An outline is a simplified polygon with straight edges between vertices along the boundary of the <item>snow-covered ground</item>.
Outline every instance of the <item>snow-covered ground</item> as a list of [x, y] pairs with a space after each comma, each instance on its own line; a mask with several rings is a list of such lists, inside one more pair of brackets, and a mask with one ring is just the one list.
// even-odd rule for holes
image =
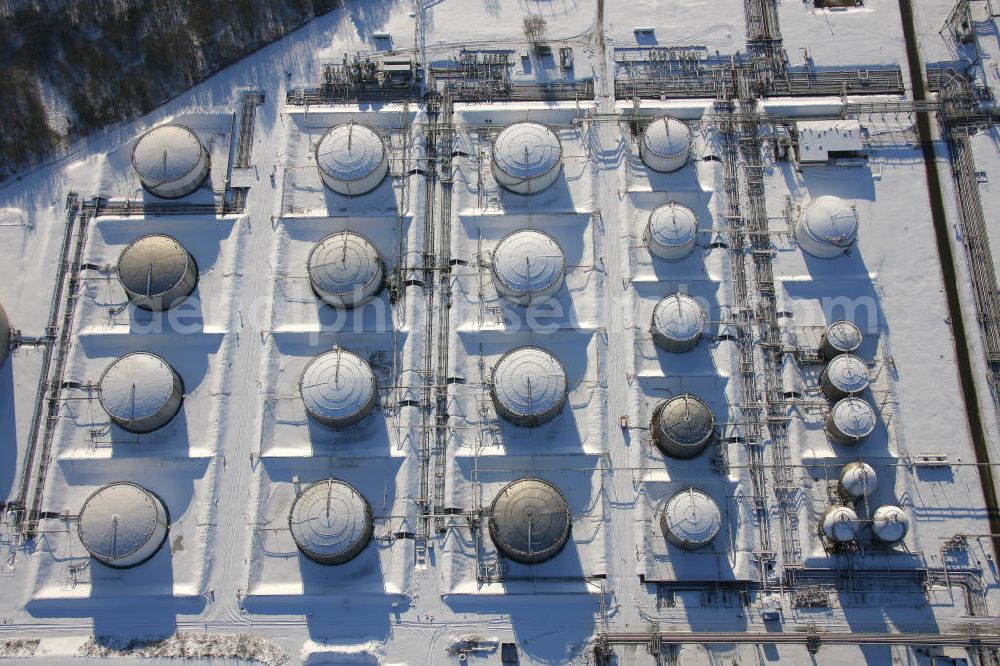
[[[781, 378], [790, 397], [785, 413], [795, 498], [793, 527], [804, 567], [857, 575], [856, 587], [822, 594], [826, 602], [809, 608], [784, 589], [782, 625], [764, 622], [760, 546], [744, 408], [763, 398], [745, 393], [733, 327], [743, 305], [735, 301], [718, 126], [711, 100], [642, 102], [640, 113], [681, 117], [695, 133], [691, 161], [671, 175], [652, 172], [640, 159], [636, 135], [622, 118], [634, 102], [611, 99], [614, 46], [702, 46], [726, 56], [746, 49], [743, 3], [563, 0], [373, 1], [349, 4], [215, 76], [148, 116], [82, 141], [55, 163], [0, 186], [0, 302], [27, 343], [45, 334], [66, 222], [64, 204], [70, 192], [122, 202], [148, 200], [128, 162], [133, 141], [146, 129], [172, 119], [192, 127], [212, 153], [212, 179], [185, 202], [215, 203], [227, 184], [249, 188], [246, 211], [234, 215], [100, 216], [90, 222], [43, 500], [38, 539], [19, 544], [5, 522], [0, 649], [32, 663], [96, 663], [100, 655], [84, 643], [203, 633], [202, 655], [217, 635], [253, 634], [265, 642], [251, 648], [264, 662], [416, 664], [499, 661], [499, 642], [517, 642], [522, 663], [592, 663], [591, 643], [598, 632], [688, 631], [802, 631], [810, 622], [827, 631], [965, 631], [965, 624], [995, 624], [1000, 595], [987, 522], [963, 403], [921, 157], [906, 117], [862, 117], [869, 158], [863, 166], [795, 167], [765, 142], [764, 184], [782, 338], [815, 349], [826, 323], [844, 317], [861, 325], [877, 425], [868, 441], [853, 447], [832, 444], [821, 428], [830, 406], [819, 390], [820, 365], [788, 361]], [[440, 223], [450, 251], [450, 302], [427, 309], [433, 271], [424, 270], [426, 209], [424, 145], [430, 118], [421, 104], [286, 106], [286, 91], [318, 81], [322, 64], [373, 45], [376, 32], [390, 31], [395, 49], [432, 61], [451, 60], [460, 48], [514, 49], [517, 81], [596, 78], [595, 100], [455, 105], [451, 218]], [[786, 1], [778, 9], [790, 63], [801, 65], [803, 48], [816, 67], [906, 65], [898, 5], [875, 2], [837, 11]], [[136, 570], [112, 570], [89, 559], [75, 531], [81, 502], [99, 485], [120, 480], [137, 482], [161, 496], [171, 515], [168, 543]], [[573, 517], [569, 543], [554, 559], [532, 567], [501, 558], [481, 520], [501, 487], [525, 475], [545, 479], [563, 491]], [[302, 486], [333, 476], [353, 483], [373, 509], [374, 539], [361, 555], [345, 565], [322, 567], [299, 554], [288, 530], [288, 508]], [[186, 388], [181, 412], [164, 430], [134, 436], [110, 424], [93, 387], [109, 363], [129, 351], [154, 351], [174, 366]], [[337, 344], [371, 361], [381, 390], [375, 412], [355, 429], [336, 433], [311, 424], [297, 387], [305, 364]], [[843, 464], [861, 458], [875, 468], [880, 488], [858, 509], [865, 516], [883, 503], [902, 506], [912, 521], [907, 539], [896, 548], [874, 547], [865, 536], [857, 553], [830, 553], [816, 531]], [[186, 246], [200, 268], [197, 290], [179, 313], [148, 314], [129, 304], [113, 270], [120, 252], [137, 237], [167, 233]], [[498, 415], [490, 397], [491, 370], [504, 353], [525, 344], [547, 349], [566, 367], [568, 401], [555, 419], [533, 429], [511, 425]], [[379, 252], [393, 285], [360, 310], [345, 314], [320, 303], [310, 288], [305, 260], [316, 242], [342, 229], [364, 234]], [[519, 229], [544, 229], [566, 255], [565, 283], [543, 312], [506, 305], [491, 279], [491, 256], [502, 236]], [[313, 163], [314, 148], [327, 127], [353, 120], [375, 128], [390, 150], [390, 176], [370, 194], [346, 198], [325, 188]], [[490, 170], [490, 143], [502, 126], [525, 119], [549, 125], [562, 142], [562, 168], [552, 188], [525, 198], [500, 188]], [[0, 489], [16, 495], [38, 391], [43, 347], [23, 343], [0, 370]], [[440, 492], [444, 504], [425, 543], [414, 539], [424, 519], [421, 455], [429, 425], [421, 405], [434, 390], [439, 307], [447, 307], [447, 422]], [[692, 460], [668, 459], [652, 442], [648, 425], [657, 402], [683, 392], [699, 396], [714, 412], [719, 442]], [[808, 203], [823, 195], [841, 196], [859, 213], [859, 240], [848, 255], [826, 260], [810, 258], [797, 247], [789, 226]], [[664, 499], [691, 485], [706, 491], [721, 507], [722, 529], [709, 548], [688, 553], [666, 542], [656, 514]], [[654, 345], [648, 326], [657, 301], [679, 291], [705, 305], [709, 322], [696, 349], [673, 355]], [[649, 213], [667, 200], [690, 206], [699, 220], [693, 254], [670, 264], [652, 259], [642, 239]], [[971, 616], [959, 587], [874, 586], [865, 573], [945, 568], [981, 569], [988, 614]], [[678, 663], [808, 662], [804, 646], [684, 645]], [[257, 113], [251, 168], [229, 172], [241, 90], [265, 91]], [[943, 0], [918, 6], [918, 33], [926, 62], [952, 61], [957, 51], [937, 31], [952, 6]], [[544, 15], [548, 40], [575, 49], [572, 73], [531, 57], [521, 26], [526, 14]], [[823, 646], [819, 660], [930, 663], [926, 651], [885, 646]], [[986, 211], [996, 210], [1000, 165], [993, 131], [973, 139]], [[786, 116], [839, 112], [842, 99], [767, 100], [761, 110]], [[968, 289], [961, 287], [980, 385], [985, 375]], [[615, 646], [618, 663], [657, 663], [644, 647]], [[997, 427], [991, 399], [980, 395], [995, 457]], [[780, 509], [770, 488], [765, 509], [777, 541]], [[993, 23], [979, 26], [984, 53], [997, 52]], [[955, 195], [942, 162], [948, 218], [957, 222]], [[946, 454], [948, 467], [914, 467], [914, 458]], [[945, 551], [945, 542], [959, 534], [971, 535], [964, 550]], [[180, 638], [151, 657], [174, 655], [193, 639]], [[769, 487], [774, 460], [764, 448]]]

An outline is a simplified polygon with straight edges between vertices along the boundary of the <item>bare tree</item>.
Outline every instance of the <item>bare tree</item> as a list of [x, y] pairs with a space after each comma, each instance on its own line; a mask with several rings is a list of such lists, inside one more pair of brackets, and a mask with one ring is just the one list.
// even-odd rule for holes
[[524, 17], [523, 25], [524, 33], [526, 37], [532, 45], [537, 46], [543, 40], [546, 27], [546, 21], [542, 15], [529, 14]]

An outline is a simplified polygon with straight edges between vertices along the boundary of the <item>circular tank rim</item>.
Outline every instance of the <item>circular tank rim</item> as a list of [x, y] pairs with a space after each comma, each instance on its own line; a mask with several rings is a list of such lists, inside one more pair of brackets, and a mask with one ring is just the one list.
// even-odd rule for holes
[[[657, 157], [667, 159], [676, 158], [690, 151], [693, 140], [693, 135], [688, 124], [678, 118], [668, 115], [659, 116], [651, 121], [643, 128], [642, 141], [642, 146], [647, 150]], [[665, 129], [671, 124], [670, 121], [683, 127], [687, 136], [684, 147], [673, 152], [669, 152], [665, 153], [657, 151], [654, 147], [650, 145], [648, 138], [648, 132], [657, 122], [662, 120]]]
[[[333, 565], [344, 564], [355, 558], [368, 547], [374, 535], [374, 515], [369, 501], [353, 484], [337, 477], [330, 477], [309, 484], [300, 491], [291, 502], [287, 518], [289, 530], [292, 535], [293, 541], [305, 557], [316, 563], [326, 565]], [[324, 555], [309, 550], [296, 538], [293, 526], [293, 519], [297, 505], [302, 497], [315, 486], [326, 484], [331, 480], [346, 487], [356, 495], [362, 502], [366, 520], [364, 532], [365, 536], [343, 553], [338, 555]]]
[[[689, 295], [677, 291], [676, 293], [667, 295], [660, 299], [654, 307], [654, 311], [652, 317], [652, 326], [657, 333], [671, 340], [679, 342], [689, 342], [698, 338], [702, 335], [707, 324], [707, 314], [705, 310], [698, 301]], [[658, 321], [657, 315], [660, 311], [660, 306], [670, 299], [673, 299], [679, 302], [689, 303], [697, 308], [697, 319], [700, 324], [694, 332], [686, 337], [676, 334], [667, 332], [663, 329], [656, 326]]]
[[[313, 150], [313, 155], [315, 163], [318, 169], [329, 177], [341, 182], [347, 184], [360, 182], [370, 177], [377, 172], [381, 164], [387, 161], [387, 147], [385, 141], [375, 128], [368, 124], [361, 122], [351, 121], [344, 123], [339, 123], [327, 129], [321, 136]], [[339, 175], [331, 173], [320, 163], [319, 152], [328, 135], [332, 132], [344, 126], [351, 126], [351, 125], [371, 131], [374, 136], [378, 139], [382, 148], [382, 158], [377, 166], [369, 172], [361, 176], [352, 178], [346, 178]]]
[[[492, 164], [510, 178], [522, 183], [541, 179], [562, 167], [563, 149], [562, 142], [558, 134], [547, 125], [537, 121], [526, 120], [513, 122], [503, 127], [491, 143]], [[532, 125], [540, 127], [554, 138], [558, 151], [551, 165], [542, 172], [523, 176], [515, 174], [504, 168], [497, 158], [496, 146], [503, 134], [509, 130], [523, 125]], [[541, 190], [532, 193], [538, 194]]]
[[[657, 447], [665, 456], [681, 459], [692, 459], [700, 455], [716, 437], [716, 420], [713, 412], [707, 402], [690, 393], [683, 393], [672, 397], [661, 400], [654, 408], [651, 422], [652, 440]], [[708, 413], [711, 419], [711, 426], [708, 433], [700, 440], [694, 444], [679, 443], [673, 440], [673, 445], [692, 452], [680, 454], [665, 450], [660, 443], [658, 424], [660, 413], [672, 402], [683, 398], [692, 399], [702, 405]]]
[[[207, 151], [194, 130], [184, 124], [171, 122], [155, 126], [142, 133], [134, 142], [131, 153], [131, 165], [139, 177], [144, 188], [155, 187], [176, 182], [190, 175], [200, 168], [199, 165], [203, 157], [208, 158]], [[139, 167], [136, 161], [136, 151], [143, 140], [149, 135], [162, 129], [179, 129], [188, 133], [195, 141], [199, 148], [198, 158], [194, 164], [182, 175], [170, 179], [148, 177]], [[153, 193], [157, 197], [165, 199], [172, 199], [181, 198], [187, 195], [169, 196], [165, 197], [159, 194]]]
[[[823, 335], [823, 344], [828, 345], [840, 354], [850, 354], [858, 350], [863, 342], [863, 334], [859, 326], [850, 320], [836, 320], [828, 325]], [[851, 329], [851, 336], [854, 337], [856, 333], [857, 344], [853, 346], [841, 346], [842, 336], [835, 338], [831, 337], [830, 332], [836, 328], [847, 328]]]
[[[647, 219], [644, 231], [644, 238], [648, 247], [652, 243], [658, 244], [670, 250], [682, 250], [694, 244], [697, 238], [699, 220], [693, 209], [682, 203], [671, 200], [655, 207], [650, 213]], [[690, 235], [679, 242], [675, 238], [664, 239], [656, 236], [653, 232], [653, 224], [658, 212], [668, 208], [672, 211], [679, 209], [684, 218], [690, 216]], [[675, 219], [679, 213], [674, 213]]]
[[[708, 546], [718, 535], [721, 530], [723, 519], [721, 507], [711, 494], [700, 488], [693, 486], [688, 486], [666, 497], [662, 498], [655, 512], [663, 537], [676, 547], [686, 550], [697, 550]], [[693, 494], [710, 501], [709, 507], [713, 514], [714, 527], [709, 535], [698, 539], [683, 539], [678, 537], [667, 521], [667, 511], [672, 502], [684, 495], [689, 496]]]
[[[490, 505], [490, 513], [488, 523], [488, 528], [493, 545], [505, 556], [524, 565], [540, 564], [548, 561], [559, 555], [568, 543], [572, 532], [572, 512], [564, 494], [556, 485], [544, 479], [533, 476], [524, 476], [506, 484], [498, 491]], [[548, 486], [562, 502], [566, 510], [566, 519], [564, 528], [554, 545], [542, 551], [536, 560], [531, 553], [519, 554], [524, 560], [510, 554], [516, 550], [506, 545], [501, 547], [500, 543], [506, 543], [497, 536], [496, 530], [495, 507], [500, 497], [511, 487], [522, 482], [536, 482]]]
[[[169, 507], [157, 493], [137, 483], [130, 481], [116, 481], [102, 485], [94, 491], [85, 499], [77, 516], [77, 536], [91, 558], [110, 568], [123, 570], [139, 566], [147, 562], [155, 556], [162, 548], [167, 539], [171, 522]], [[83, 515], [84, 510], [95, 496], [108, 488], [125, 485], [137, 488], [152, 497], [164, 511], [165, 517], [165, 534], [156, 549], [151, 552], [148, 556], [139, 561], [125, 565], [116, 565], [102, 557], [95, 555], [88, 546], [82, 534], [82, 521], [78, 518]], [[126, 554], [116, 557], [116, 559], [123, 559], [137, 552], [149, 543], [149, 539], [155, 531], [155, 521], [153, 527], [147, 535], [144, 542]]]
[[[307, 277], [314, 292], [318, 298], [328, 305], [347, 307], [359, 307], [373, 299], [381, 292], [386, 280], [386, 271], [384, 262], [378, 248], [364, 235], [351, 230], [344, 230], [329, 234], [316, 242], [310, 250], [306, 263]], [[322, 244], [339, 236], [352, 236], [358, 238], [366, 247], [370, 248], [376, 260], [374, 273], [364, 284], [350, 291], [335, 292], [322, 289], [318, 286], [312, 271], [314, 254]], [[350, 303], [330, 303], [327, 298], [338, 298], [342, 299], [365, 293], [370, 288], [374, 293]]]
[[[491, 389], [490, 393], [495, 405], [501, 411], [498, 406], [501, 401], [497, 398], [495, 373], [497, 369], [507, 357], [516, 352], [533, 351], [538, 351], [552, 358], [557, 364], [562, 373], [564, 384], [561, 397], [557, 405], [553, 405], [549, 410], [545, 410], [539, 413], [519, 413], [507, 410], [505, 405], [504, 410], [510, 412], [513, 416], [509, 417], [502, 413], [501, 414], [511, 425], [530, 428], [540, 426], [554, 419], [562, 410], [568, 398], [569, 386], [569, 379], [564, 365], [557, 355], [541, 347], [534, 345], [523, 345], [509, 350], [503, 354], [493, 366], [490, 373]], [[523, 424], [515, 422], [510, 418], [531, 420], [534, 424]], [[549, 411], [553, 412], [548, 418], [543, 418]]]
[[[534, 295], [545, 295], [557, 285], [561, 286], [561, 282], [565, 277], [567, 262], [564, 249], [555, 237], [542, 230], [530, 228], [525, 228], [512, 231], [506, 234], [498, 241], [493, 249], [493, 278], [502, 283], [504, 288], [511, 292], [524, 295], [515, 298], [530, 297]], [[513, 238], [523, 234], [537, 234], [543, 237], [546, 242], [550, 242], [558, 250], [560, 265], [548, 283], [538, 286], [533, 285], [527, 288], [511, 285], [500, 273], [496, 267], [496, 257], [503, 245]]]
[[[147, 234], [134, 240], [120, 253], [117, 261], [119, 281], [129, 296], [134, 296], [140, 298], [156, 298], [164, 296], [183, 283], [193, 266], [196, 284], [198, 280], [198, 269], [197, 264], [193, 256], [182, 243], [172, 236], [167, 234]], [[159, 238], [171, 240], [186, 256], [189, 261], [185, 266], [185, 270], [178, 280], [165, 290], [150, 294], [144, 294], [130, 290], [121, 279], [120, 268], [122, 258], [136, 245], [142, 241], [153, 238]], [[190, 296], [194, 289], [184, 297]]]
[[[185, 390], [183, 379], [173, 366], [162, 357], [154, 352], [144, 351], [132, 351], [114, 359], [103, 371], [98, 382], [98, 397], [101, 407], [108, 415], [112, 422], [125, 430], [134, 434], [148, 434], [163, 427], [179, 413], [181, 406], [179, 405], [166, 423], [151, 430], [132, 429], [136, 426], [129, 427], [121, 424], [104, 403], [102, 386], [108, 371], [118, 363], [131, 356], [147, 356], [152, 357], [164, 364], [171, 374], [173, 378], [179, 385], [181, 398], [184, 398]], [[142, 424], [162, 417], [164, 408], [170, 401], [161, 405], [157, 412], [148, 416], [129, 420], [129, 424]]]
[[[332, 348], [314, 356], [307, 362], [299, 376], [298, 385], [299, 395], [302, 399], [307, 416], [313, 419], [322, 426], [340, 431], [351, 429], [359, 425], [367, 419], [375, 409], [378, 403], [380, 388], [377, 375], [369, 362], [359, 354], [345, 347], [335, 344]], [[319, 360], [338, 351], [342, 354], [350, 355], [358, 359], [369, 373], [372, 381], [371, 393], [357, 410], [343, 416], [328, 417], [315, 414], [309, 407], [303, 391], [303, 379], [312, 365]]]

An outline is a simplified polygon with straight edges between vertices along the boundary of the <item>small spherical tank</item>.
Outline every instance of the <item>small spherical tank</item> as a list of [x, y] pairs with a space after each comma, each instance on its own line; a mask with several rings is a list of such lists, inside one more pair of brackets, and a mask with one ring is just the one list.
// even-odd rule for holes
[[840, 505], [828, 508], [822, 515], [820, 519], [820, 530], [826, 538], [836, 543], [847, 543], [852, 541], [856, 538], [858, 526], [858, 517], [855, 511], [849, 507]]
[[137, 307], [151, 311], [163, 311], [175, 306], [189, 296], [195, 289], [198, 279], [198, 268], [192, 256], [176, 239], [166, 235], [149, 235], [140, 238], [129, 245], [121, 254], [118, 261], [118, 277], [129, 298]]
[[307, 260], [307, 269], [312, 290], [323, 302], [335, 307], [348, 308], [359, 307], [369, 302], [379, 294], [385, 283], [385, 266], [378, 251], [368, 239], [356, 232], [342, 231], [326, 237], [313, 247]]
[[683, 394], [659, 403], [654, 410], [651, 427], [654, 442], [665, 455], [680, 458], [691, 458], [701, 453], [715, 438], [715, 420], [711, 410], [705, 402], [690, 394]]
[[492, 268], [494, 283], [499, 294], [520, 305], [527, 305], [555, 294], [562, 286], [566, 269], [566, 261], [561, 247], [553, 237], [541, 231], [526, 229], [511, 233], [502, 238], [493, 251]]
[[359, 196], [372, 191], [384, 180], [389, 168], [388, 150], [383, 140], [374, 129], [366, 125], [355, 123], [346, 123], [332, 127], [323, 134], [315, 149], [315, 159], [322, 180], [329, 189], [344, 196]]
[[149, 560], [156, 554], [166, 539], [169, 525], [169, 515], [163, 502], [152, 492], [134, 483], [122, 481], [103, 486], [90, 495], [81, 508], [78, 520], [78, 536], [84, 547], [94, 559], [109, 567], [123, 569], [137, 566]]
[[852, 353], [858, 350], [864, 338], [859, 327], [851, 321], [839, 320], [830, 324], [824, 332], [820, 342], [820, 353], [827, 362], [831, 361], [834, 357], [841, 354]]
[[707, 493], [698, 489], [688, 488], [675, 494], [664, 504], [659, 517], [661, 531], [666, 539], [675, 546], [687, 550], [696, 550], [707, 546], [717, 535], [721, 527], [722, 516], [718, 503]]
[[101, 406], [108, 414], [112, 422], [127, 431], [137, 434], [150, 433], [168, 424], [180, 410], [183, 401], [184, 389], [181, 378], [165, 360], [154, 354], [146, 352], [133, 352], [119, 358], [109, 365], [99, 381], [98, 389]]
[[293, 501], [288, 517], [289, 525], [295, 543], [304, 556], [320, 564], [331, 565], [346, 563], [360, 554], [370, 541], [374, 530], [373, 514], [369, 503], [353, 485], [338, 479], [331, 478], [308, 485]]
[[860, 398], [849, 397], [841, 400], [834, 404], [827, 417], [824, 428], [829, 437], [835, 442], [843, 444], [856, 444], [864, 440], [874, 431], [876, 423], [876, 417], [873, 409], [868, 402]]
[[666, 261], [679, 261], [689, 256], [694, 248], [697, 236], [698, 220], [693, 210], [682, 204], [675, 202], [668, 202], [657, 207], [650, 214], [644, 233], [644, 242], [651, 255], [658, 259]]
[[650, 332], [656, 345], [667, 351], [675, 353], [683, 353], [696, 347], [700, 340], [707, 321], [707, 314], [704, 309], [694, 298], [680, 292], [661, 299], [655, 307], [651, 320]]
[[794, 235], [798, 244], [803, 251], [817, 258], [833, 258], [844, 254], [856, 241], [859, 224], [857, 211], [845, 201], [837, 197], [829, 196], [821, 196], [812, 202], [799, 217], [794, 228]]
[[523, 564], [537, 564], [555, 557], [563, 548], [569, 539], [571, 528], [571, 513], [565, 497], [555, 486], [541, 479], [528, 477], [514, 481], [502, 489], [494, 499], [488, 525], [491, 538], [498, 551], [510, 559]]
[[491, 395], [496, 410], [504, 418], [515, 425], [530, 427], [539, 426], [555, 418], [561, 410], [566, 400], [567, 380], [565, 369], [557, 357], [540, 347], [524, 346], [507, 352], [493, 367]]
[[849, 496], [855, 498], [868, 497], [878, 489], [878, 480], [874, 469], [866, 463], [859, 461], [854, 461], [844, 466], [839, 475], [839, 485], [841, 490]]
[[553, 130], [542, 124], [534, 122], [519, 122], [507, 126], [496, 136], [492, 148], [492, 172], [498, 184], [517, 194], [527, 195], [539, 193], [551, 186], [558, 177], [561, 165], [562, 147], [558, 136]]
[[877, 508], [873, 515], [872, 532], [876, 539], [885, 543], [896, 543], [903, 540], [908, 532], [909, 526], [909, 519], [905, 511], [897, 506], [888, 505]]
[[169, 124], [156, 127], [143, 134], [135, 143], [132, 154], [132, 163], [143, 187], [153, 195], [167, 199], [181, 198], [195, 191], [205, 180], [210, 170], [210, 157], [198, 137], [191, 129], [179, 124]]
[[341, 347], [335, 348], [314, 358], [304, 369], [299, 386], [307, 415], [321, 425], [336, 430], [350, 428], [362, 422], [375, 408], [379, 395], [377, 379], [370, 365], [360, 356]]
[[692, 141], [691, 129], [683, 122], [675, 118], [664, 116], [653, 121], [647, 125], [640, 140], [640, 155], [643, 162], [651, 169], [661, 172], [673, 172], [683, 167], [687, 163], [690, 153]]
[[832, 401], [836, 401], [852, 395], [860, 394], [869, 387], [869, 374], [867, 364], [860, 358], [851, 354], [842, 354], [834, 357], [820, 375], [820, 383], [821, 389], [826, 397]]

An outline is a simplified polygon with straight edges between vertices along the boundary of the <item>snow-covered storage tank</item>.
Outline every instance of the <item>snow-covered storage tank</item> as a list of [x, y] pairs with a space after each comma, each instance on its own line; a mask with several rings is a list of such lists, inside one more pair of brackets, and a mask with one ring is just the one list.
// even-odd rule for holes
[[540, 299], [552, 296], [561, 288], [566, 270], [566, 260], [561, 247], [553, 237], [541, 231], [527, 229], [510, 233], [500, 240], [492, 253], [492, 271], [495, 285], [498, 293], [520, 305], [528, 305]]
[[833, 358], [820, 375], [820, 388], [829, 400], [836, 401], [851, 395], [858, 395], [867, 389], [869, 385], [869, 374], [867, 364], [860, 358], [851, 354], [841, 354]]
[[700, 341], [707, 319], [707, 315], [704, 309], [694, 298], [679, 292], [665, 297], [658, 302], [651, 317], [650, 332], [656, 345], [669, 352], [680, 353], [693, 349]]
[[844, 320], [838, 320], [829, 325], [821, 338], [820, 351], [824, 359], [829, 362], [837, 355], [854, 352], [862, 345], [863, 337], [860, 328], [852, 322]]
[[531, 427], [543, 424], [553, 419], [561, 410], [566, 399], [567, 389], [567, 377], [562, 363], [551, 353], [538, 347], [524, 346], [510, 351], [503, 355], [493, 369], [491, 395], [495, 408], [500, 415], [515, 425]]
[[118, 261], [118, 277], [130, 300], [138, 307], [152, 311], [166, 310], [181, 302], [193, 292], [198, 280], [198, 268], [192, 256], [175, 238], [165, 235], [150, 235], [139, 238], [129, 245], [121, 254]]
[[322, 301], [335, 307], [351, 308], [363, 305], [375, 297], [383, 288], [385, 281], [385, 266], [378, 251], [368, 239], [356, 232], [342, 231], [326, 237], [313, 247], [307, 261], [307, 270], [313, 291]]
[[556, 133], [545, 125], [534, 122], [519, 122], [507, 126], [497, 135], [492, 147], [492, 171], [497, 182], [510, 191], [525, 195], [539, 193], [553, 184], [558, 177], [561, 165], [562, 149], [561, 143]]
[[11, 330], [10, 323], [4, 308], [0, 304], [0, 367], [4, 364], [9, 353], [11, 338]]
[[646, 126], [640, 142], [640, 155], [644, 163], [651, 169], [661, 172], [671, 172], [682, 168], [687, 162], [690, 152], [692, 141], [692, 136], [689, 126], [676, 118], [665, 116], [653, 121]]
[[146, 352], [134, 352], [125, 355], [112, 362], [104, 372], [99, 382], [99, 398], [101, 405], [115, 424], [132, 433], [141, 434], [152, 432], [164, 426], [171, 421], [181, 408], [184, 392], [182, 380], [168, 363], [157, 355]]
[[140, 565], [153, 557], [165, 541], [169, 525], [169, 515], [163, 502], [150, 491], [134, 483], [121, 481], [103, 486], [90, 495], [81, 508], [78, 520], [78, 536], [84, 547], [94, 559], [110, 567], [124, 569]]
[[840, 543], [852, 542], [856, 537], [858, 525], [858, 517], [854, 510], [846, 506], [836, 505], [828, 508], [822, 515], [820, 519], [820, 529], [823, 535], [833, 542]]
[[205, 181], [210, 169], [210, 156], [195, 133], [187, 127], [177, 124], [167, 124], [153, 128], [141, 136], [134, 145], [132, 155], [132, 164], [146, 190], [158, 197], [169, 199], [184, 197], [196, 190]]
[[859, 223], [857, 211], [842, 199], [832, 196], [821, 196], [808, 205], [795, 224], [794, 235], [798, 244], [803, 251], [817, 258], [833, 258], [845, 253], [856, 241]]
[[335, 348], [314, 358], [303, 371], [299, 388], [308, 416], [324, 426], [337, 430], [349, 428], [361, 422], [373, 411], [378, 399], [378, 386], [377, 379], [370, 365], [362, 357], [341, 347]]
[[856, 498], [867, 497], [876, 491], [878, 486], [877, 476], [874, 469], [869, 465], [861, 461], [853, 461], [844, 466], [839, 475], [839, 485], [841, 490], [851, 497]]
[[711, 410], [705, 402], [690, 394], [682, 394], [658, 404], [654, 411], [651, 426], [654, 441], [664, 454], [679, 458], [691, 458], [701, 453], [715, 438], [715, 420]]
[[877, 540], [887, 543], [896, 543], [905, 538], [909, 528], [909, 519], [904, 510], [897, 506], [888, 505], [879, 507], [873, 514], [872, 531]]
[[516, 480], [504, 487], [494, 499], [488, 524], [491, 538], [498, 551], [510, 559], [525, 564], [536, 564], [550, 559], [560, 552], [568, 540], [571, 528], [571, 513], [565, 497], [555, 486], [539, 478], [527, 477]]
[[705, 492], [694, 488], [688, 488], [673, 495], [664, 505], [659, 517], [661, 530], [665, 538], [674, 545], [685, 550], [697, 550], [709, 544], [719, 532], [722, 518], [720, 509], [716, 501]]
[[295, 543], [304, 556], [320, 564], [331, 565], [342, 564], [356, 557], [367, 545], [372, 537], [374, 526], [372, 510], [368, 502], [355, 487], [340, 479], [330, 478], [309, 485], [293, 501], [288, 517], [289, 527]]
[[352, 122], [335, 126], [326, 131], [316, 146], [315, 158], [320, 175], [325, 185], [335, 192], [345, 196], [356, 196], [365, 194], [373, 190], [384, 180], [389, 168], [388, 150], [383, 140], [374, 129], [369, 126]]
[[668, 202], [657, 207], [650, 214], [644, 233], [644, 242], [651, 255], [664, 261], [679, 261], [690, 255], [697, 239], [698, 220], [693, 210], [682, 204], [675, 202]]
[[825, 430], [832, 440], [844, 444], [855, 444], [864, 440], [873, 432], [876, 424], [876, 419], [874, 411], [868, 402], [860, 398], [854, 397], [847, 397], [834, 404], [825, 421]]

